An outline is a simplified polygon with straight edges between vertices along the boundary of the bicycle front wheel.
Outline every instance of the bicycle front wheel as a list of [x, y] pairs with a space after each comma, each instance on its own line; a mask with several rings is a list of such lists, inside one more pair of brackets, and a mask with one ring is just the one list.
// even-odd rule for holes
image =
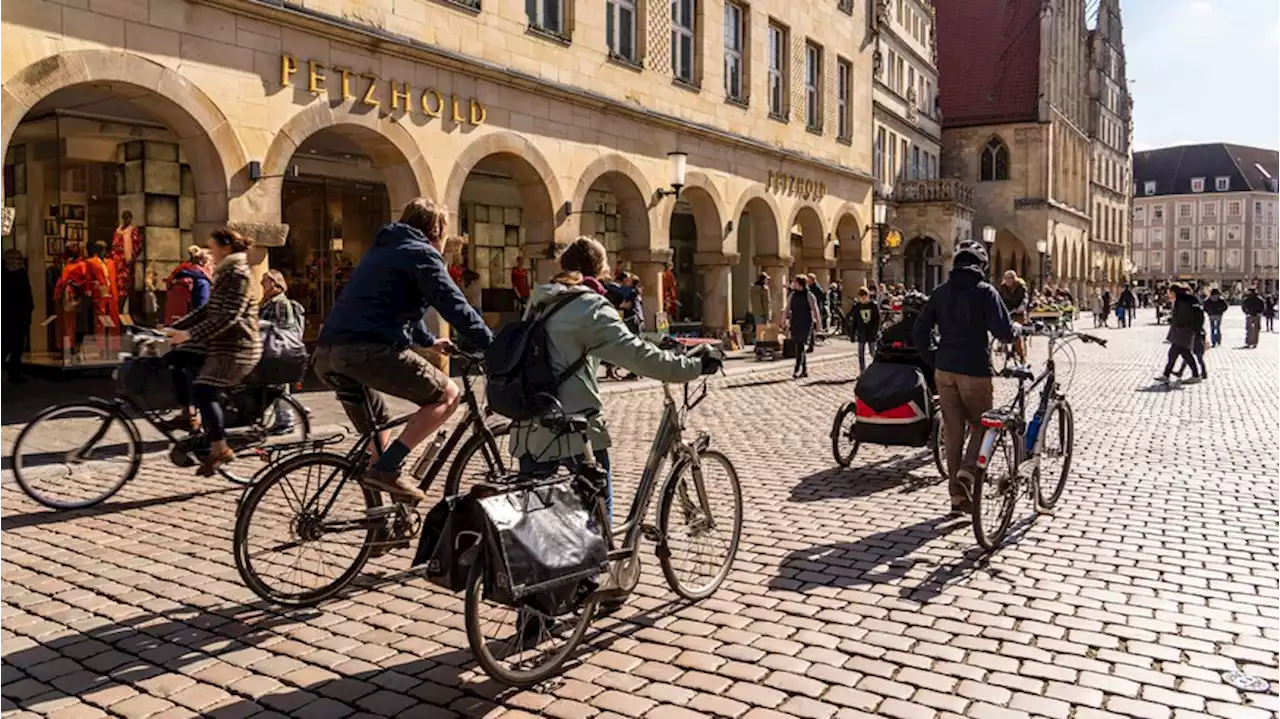
[[1016, 474], [1020, 458], [1018, 436], [1002, 428], [996, 433], [986, 467], [976, 475], [972, 492], [972, 522], [977, 542], [987, 553], [995, 550], [1003, 540], [1010, 526], [1016, 501], [1019, 483]]
[[486, 561], [482, 558], [472, 564], [465, 593], [464, 622], [469, 645], [478, 664], [492, 678], [506, 685], [524, 688], [536, 685], [556, 674], [581, 641], [595, 613], [597, 600], [590, 598], [575, 612], [558, 617], [547, 616], [530, 607], [517, 608], [489, 601], [486, 597], [485, 585], [488, 573]]
[[[727, 456], [709, 449], [699, 455], [700, 471], [690, 462], [679, 463], [673, 470], [664, 490], [659, 509], [658, 526], [664, 544], [658, 552], [661, 567], [670, 587], [681, 597], [690, 600], [699, 600], [708, 597], [718, 589], [729, 573], [740, 542], [743, 518], [742, 492], [736, 471]], [[705, 503], [701, 497], [699, 485], [705, 490]]]
[[99, 504], [112, 496], [138, 472], [141, 459], [141, 438], [133, 422], [111, 405], [77, 404], [52, 407], [40, 413], [18, 436], [11, 455], [12, 470], [19, 486], [32, 500], [55, 510], [79, 509]]
[[288, 607], [312, 606], [336, 594], [353, 580], [368, 561], [382, 523], [370, 518], [371, 511], [381, 506], [381, 494], [362, 488], [355, 477], [356, 468], [343, 456], [330, 453], [312, 453], [285, 460], [254, 485], [238, 508], [232, 548], [238, 572], [247, 586], [262, 599]]
[[1064, 490], [1071, 463], [1074, 435], [1074, 423], [1072, 409], [1064, 398], [1043, 421], [1041, 429], [1043, 440], [1039, 455], [1039, 465], [1037, 469], [1037, 500], [1040, 507], [1047, 509], [1053, 507], [1059, 500]]

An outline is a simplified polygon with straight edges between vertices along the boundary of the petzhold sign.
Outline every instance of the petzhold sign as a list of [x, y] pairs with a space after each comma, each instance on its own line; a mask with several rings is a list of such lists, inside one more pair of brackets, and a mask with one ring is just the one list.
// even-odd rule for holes
[[825, 183], [794, 175], [779, 172], [769, 171], [768, 184], [770, 191], [780, 194], [798, 196], [807, 200], [820, 200], [828, 193]]
[[480, 125], [485, 122], [486, 111], [482, 103], [475, 98], [462, 98], [452, 94], [446, 96], [432, 88], [417, 90], [408, 83], [382, 79], [374, 73], [360, 72], [340, 66], [329, 66], [313, 59], [301, 63], [293, 55], [281, 54], [281, 86], [294, 87], [295, 75], [302, 74], [306, 81], [307, 90], [314, 95], [329, 94], [340, 91], [342, 100], [353, 100], [360, 104], [374, 108], [386, 107], [393, 112], [401, 111], [407, 113], [420, 112], [429, 118], [440, 118], [446, 115], [456, 124]]

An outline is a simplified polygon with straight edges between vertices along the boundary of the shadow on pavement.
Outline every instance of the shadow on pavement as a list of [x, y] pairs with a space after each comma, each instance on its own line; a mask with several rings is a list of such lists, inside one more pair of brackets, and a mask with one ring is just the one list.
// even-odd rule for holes
[[805, 476], [792, 489], [788, 500], [801, 503], [836, 499], [869, 496], [900, 485], [902, 493], [910, 493], [941, 483], [943, 478], [931, 475], [923, 477], [911, 474], [912, 470], [933, 465], [933, 457], [927, 447], [919, 450], [908, 450], [910, 455], [898, 454], [882, 460], [859, 464], [856, 454], [850, 468], [835, 467]]
[[235, 491], [244, 491], [244, 486], [229, 486], [225, 488], [196, 491], [173, 495], [120, 502], [107, 502], [87, 508], [72, 510], [46, 510], [7, 516], [0, 520], [0, 530], [5, 531], [29, 527], [47, 525], [80, 518], [91, 517], [182, 502], [192, 499]]

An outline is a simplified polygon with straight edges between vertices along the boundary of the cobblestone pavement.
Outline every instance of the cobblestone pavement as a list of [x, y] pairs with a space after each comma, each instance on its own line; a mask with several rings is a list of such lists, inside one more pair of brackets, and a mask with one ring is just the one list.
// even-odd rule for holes
[[[238, 717], [619, 717], [1007, 717], [1189, 719], [1267, 719], [1278, 713], [1277, 454], [1280, 342], [1266, 334], [1259, 349], [1239, 350], [1243, 320], [1228, 320], [1228, 346], [1209, 352], [1210, 381], [1193, 387], [1153, 388], [1151, 379], [1164, 357], [1163, 334], [1144, 312], [1141, 327], [1099, 331], [1113, 341], [1108, 348], [1080, 347], [1071, 392], [1076, 418], [1076, 449], [1070, 486], [1055, 516], [1035, 518], [1020, 504], [1016, 536], [988, 560], [979, 554], [967, 523], [943, 520], [947, 493], [924, 453], [864, 447], [850, 470], [832, 469], [828, 432], [836, 408], [853, 395], [852, 359], [816, 363], [811, 381], [792, 383], [788, 366], [718, 380], [690, 424], [710, 430], [743, 477], [746, 513], [743, 541], [734, 571], [716, 596], [692, 606], [676, 601], [653, 563], [647, 564], [637, 596], [615, 617], [598, 621], [565, 676], [532, 690], [505, 691], [476, 670], [465, 647], [460, 600], [404, 574], [408, 549], [374, 560], [354, 590], [311, 611], [280, 611], [258, 601], [239, 581], [229, 551], [237, 490], [148, 459], [140, 476], [103, 508], [67, 514], [40, 511], [4, 476], [2, 600], [3, 716]], [[658, 392], [635, 391], [608, 399], [621, 497], [627, 497], [660, 413]], [[1242, 693], [1222, 681], [1223, 672], [1237, 669], [1272, 682], [1272, 693]]]

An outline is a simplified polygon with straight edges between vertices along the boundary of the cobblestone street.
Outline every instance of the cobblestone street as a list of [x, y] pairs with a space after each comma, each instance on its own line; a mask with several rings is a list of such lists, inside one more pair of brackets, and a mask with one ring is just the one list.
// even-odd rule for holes
[[[1224, 328], [1226, 341], [1207, 355], [1210, 379], [1201, 385], [1166, 388], [1153, 385], [1165, 357], [1164, 331], [1145, 310], [1131, 330], [1099, 329], [1109, 347], [1073, 345], [1078, 359], [1069, 392], [1075, 414], [1075, 450], [1069, 483], [1055, 516], [1038, 517], [1021, 500], [1008, 544], [985, 559], [967, 521], [946, 520], [947, 491], [927, 452], [863, 446], [850, 469], [835, 468], [828, 435], [836, 408], [853, 397], [857, 359], [846, 356], [813, 363], [812, 379], [792, 383], [788, 361], [717, 379], [689, 424], [709, 431], [741, 475], [746, 513], [741, 548], [729, 579], [714, 597], [692, 605], [676, 600], [648, 550], [640, 588], [622, 612], [595, 623], [565, 674], [530, 691], [497, 686], [473, 665], [463, 629], [461, 600], [406, 572], [411, 548], [373, 559], [353, 590], [312, 610], [283, 611], [261, 602], [239, 581], [230, 549], [238, 487], [175, 469], [159, 454], [147, 456], [139, 476], [102, 507], [70, 513], [49, 513], [23, 496], [7, 470], [3, 479], [3, 717], [360, 717], [621, 717], [1006, 718], [1271, 719], [1280, 711], [1277, 521], [1280, 341], [1265, 333], [1259, 349], [1243, 350], [1244, 319], [1234, 307]], [[661, 393], [641, 383], [608, 399], [619, 510], [625, 510], [661, 411]], [[1268, 680], [1270, 693], [1242, 693], [1222, 680], [1231, 669]], [[313, 392], [301, 396], [317, 417], [338, 417], [331, 397]], [[6, 455], [21, 426], [4, 427]], [[1010, 397], [1012, 382], [997, 380], [997, 399]]]

